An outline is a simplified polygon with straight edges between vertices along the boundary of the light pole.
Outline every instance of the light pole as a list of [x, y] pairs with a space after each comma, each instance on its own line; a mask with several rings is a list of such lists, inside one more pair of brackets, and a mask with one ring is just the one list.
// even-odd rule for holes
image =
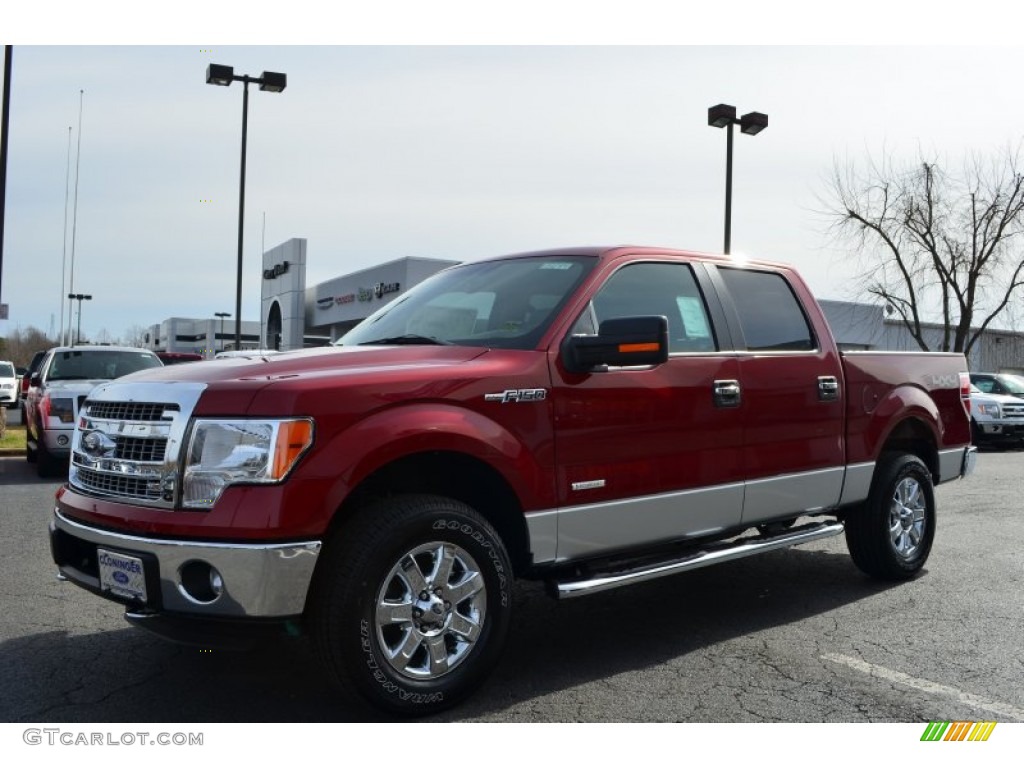
[[213, 85], [228, 86], [234, 81], [243, 81], [243, 104], [240, 183], [236, 296], [236, 309], [235, 318], [236, 322], [235, 343], [236, 349], [241, 349], [241, 308], [243, 261], [243, 238], [247, 128], [248, 83], [258, 83], [262, 91], [280, 92], [285, 89], [287, 80], [285, 73], [268, 72], [264, 71], [260, 77], [256, 78], [245, 75], [235, 75], [231, 66], [211, 64], [207, 68], [206, 82]]
[[708, 125], [714, 127], [727, 127], [727, 152], [726, 175], [725, 210], [724, 254], [729, 254], [731, 246], [731, 214], [732, 180], [733, 126], [739, 123], [741, 132], [750, 135], [756, 135], [768, 126], [768, 115], [757, 112], [750, 112], [737, 119], [735, 107], [727, 104], [719, 104], [708, 109]]
[[[223, 333], [224, 327], [224, 318], [230, 316], [230, 313], [224, 312], [215, 312], [214, 316], [220, 318], [220, 331], [219, 336], [221, 343], [222, 348], [221, 351], [225, 350], [224, 349]], [[214, 352], [216, 352], [216, 344], [214, 344]]]
[[71, 345], [74, 346], [80, 342], [81, 335], [80, 331], [81, 327], [82, 301], [85, 300], [91, 300], [93, 296], [79, 293], [68, 293], [68, 300], [78, 300], [78, 317], [76, 338]]

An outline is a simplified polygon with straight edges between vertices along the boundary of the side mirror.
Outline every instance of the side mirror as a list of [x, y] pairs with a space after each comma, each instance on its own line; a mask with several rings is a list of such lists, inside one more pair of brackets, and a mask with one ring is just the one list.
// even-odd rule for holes
[[41, 386], [41, 377], [39, 373], [33, 373], [30, 379], [30, 386], [38, 387]]
[[667, 319], [663, 316], [639, 316], [609, 319], [601, 323], [597, 336], [570, 336], [563, 345], [563, 363], [568, 371], [574, 373], [588, 372], [602, 366], [645, 366], [661, 364], [667, 360], [669, 347]]

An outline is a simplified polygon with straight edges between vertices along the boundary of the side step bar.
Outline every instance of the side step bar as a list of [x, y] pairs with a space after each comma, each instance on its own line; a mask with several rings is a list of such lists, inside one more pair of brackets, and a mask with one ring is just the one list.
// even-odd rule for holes
[[633, 584], [750, 556], [837, 535], [844, 531], [843, 522], [822, 522], [801, 526], [770, 537], [758, 536], [709, 545], [702, 550], [678, 559], [645, 565], [638, 568], [595, 575], [581, 580], [561, 582], [555, 581], [551, 586], [555, 596], [561, 599], [575, 597]]

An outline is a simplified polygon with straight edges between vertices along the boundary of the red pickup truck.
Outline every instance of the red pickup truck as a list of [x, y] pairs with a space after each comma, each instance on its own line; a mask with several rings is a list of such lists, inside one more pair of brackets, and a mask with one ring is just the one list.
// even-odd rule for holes
[[787, 266], [653, 248], [560, 249], [468, 263], [439, 273], [381, 309], [328, 349], [204, 362], [143, 372], [99, 386], [86, 400], [75, 429], [69, 480], [57, 493], [50, 543], [62, 577], [125, 606], [128, 620], [175, 639], [211, 644], [280, 631], [309, 632], [333, 681], [388, 710], [416, 716], [450, 706], [469, 694], [496, 663], [510, 627], [513, 578], [542, 579], [558, 599], [575, 597], [843, 533], [855, 564], [871, 576], [898, 581], [916, 575], [929, 555], [937, 525], [933, 486], [970, 473], [969, 380], [963, 355], [935, 353], [840, 353], [806, 284]]

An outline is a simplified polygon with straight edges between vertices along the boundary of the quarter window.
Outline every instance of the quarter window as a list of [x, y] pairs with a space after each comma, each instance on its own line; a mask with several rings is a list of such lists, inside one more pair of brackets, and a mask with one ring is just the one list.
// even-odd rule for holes
[[810, 351], [816, 348], [814, 337], [801, 307], [787, 281], [777, 273], [725, 268], [720, 268], [719, 273], [722, 277], [731, 296], [739, 318], [747, 349], [754, 351]]

